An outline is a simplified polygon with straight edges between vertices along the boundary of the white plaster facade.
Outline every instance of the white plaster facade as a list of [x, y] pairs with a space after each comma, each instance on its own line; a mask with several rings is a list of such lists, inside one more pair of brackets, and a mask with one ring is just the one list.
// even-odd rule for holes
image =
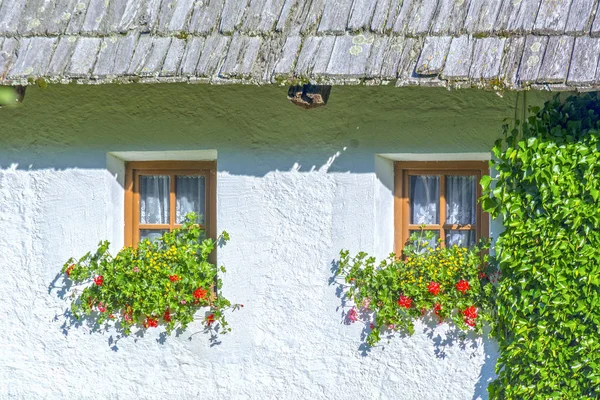
[[[387, 103], [374, 105], [376, 110], [342, 110], [348, 103], [335, 105], [335, 89], [328, 110], [302, 111], [286, 104], [255, 116], [256, 109], [243, 114], [241, 105], [211, 103], [203, 109], [221, 115], [207, 122], [189, 123], [196, 117], [174, 106], [158, 113], [152, 106], [125, 107], [122, 115], [99, 94], [91, 106], [79, 103], [83, 97], [74, 89], [56, 89], [48, 94], [34, 92], [27, 107], [42, 114], [27, 120], [24, 108], [0, 121], [0, 131], [5, 143], [0, 153], [0, 322], [0, 398], [51, 399], [143, 398], [288, 399], [485, 399], [487, 382], [492, 378], [497, 352], [495, 342], [473, 336], [464, 343], [445, 343], [446, 324], [431, 330], [419, 325], [413, 337], [391, 339], [364, 355], [360, 348], [362, 325], [344, 325], [335, 285], [330, 285], [331, 267], [341, 248], [384, 256], [393, 250], [393, 157], [424, 157], [442, 153], [450, 159], [482, 159], [500, 133], [501, 120], [512, 112], [511, 101], [487, 94], [467, 103], [464, 94], [439, 93], [442, 99], [420, 106], [420, 93], [408, 92], [408, 104], [419, 107], [420, 117], [412, 115], [414, 108], [401, 111]], [[100, 240], [109, 239], [115, 252], [123, 243], [123, 159], [204, 159], [217, 157], [217, 230], [227, 230], [233, 240], [218, 251], [218, 263], [226, 265], [223, 292], [231, 301], [245, 304], [244, 310], [228, 315], [233, 332], [222, 337], [221, 345], [210, 347], [207, 337], [194, 325], [181, 336], [159, 341], [160, 330], [149, 331], [143, 338], [130, 337], [111, 344], [109, 334], [89, 333], [85, 327], [61, 329], [69, 299], [60, 299], [60, 268], [69, 257], [81, 255], [94, 248]], [[55, 104], [70, 96], [69, 118], [57, 113]], [[465, 126], [471, 111], [480, 110], [482, 101], [486, 103], [475, 125]], [[364, 95], [358, 88], [339, 90], [352, 100]], [[306, 128], [286, 132], [286, 117]], [[458, 107], [455, 118], [452, 109], [439, 121], [440, 107]], [[251, 99], [253, 89], [239, 89]], [[55, 113], [60, 122], [48, 119]], [[269, 101], [284, 102], [284, 96]], [[230, 88], [223, 92], [238, 94]]]

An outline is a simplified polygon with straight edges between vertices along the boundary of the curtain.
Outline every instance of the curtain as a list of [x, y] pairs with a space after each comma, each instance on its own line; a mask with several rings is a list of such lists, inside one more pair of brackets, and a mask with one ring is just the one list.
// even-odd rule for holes
[[455, 245], [461, 247], [468, 247], [472, 246], [476, 244], [476, 230], [450, 230], [446, 232], [446, 246], [451, 247]]
[[451, 224], [465, 225], [470, 224], [476, 224], [476, 180], [474, 176], [446, 176], [446, 223]]
[[205, 177], [201, 176], [176, 176], [176, 219], [177, 223], [184, 223], [185, 215], [190, 212], [195, 212], [198, 216], [197, 223], [204, 223], [205, 205]]
[[[446, 176], [446, 223], [459, 225], [476, 224], [476, 180], [475, 176]], [[471, 231], [450, 230], [446, 232], [446, 245], [449, 247], [456, 245], [462, 247], [468, 247], [474, 245], [476, 240], [476, 231]]]
[[168, 230], [147, 230], [141, 229], [140, 232], [140, 241], [147, 239], [151, 240], [149, 241], [154, 241], [160, 238], [163, 234], [168, 232]]
[[439, 224], [439, 176], [410, 176], [410, 201], [411, 209], [410, 224]]
[[170, 182], [169, 176], [140, 176], [140, 224], [169, 224], [169, 217], [170, 213], [169, 206]]

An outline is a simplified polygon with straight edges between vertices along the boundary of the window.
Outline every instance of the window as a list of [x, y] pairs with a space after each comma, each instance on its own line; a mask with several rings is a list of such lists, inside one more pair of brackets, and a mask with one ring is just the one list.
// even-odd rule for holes
[[423, 225], [425, 230], [434, 231], [436, 245], [438, 239], [443, 239], [440, 243], [442, 247], [455, 245], [466, 247], [473, 245], [481, 238], [489, 236], [489, 223], [487, 215], [483, 215], [477, 200], [481, 195], [480, 178], [488, 172], [488, 163], [479, 161], [461, 161], [459, 162], [395, 162], [395, 240], [396, 252], [399, 254], [413, 232], [420, 232]]
[[198, 216], [198, 222], [205, 230], [208, 237], [216, 238], [216, 162], [170, 161], [154, 161], [152, 162], [130, 162], [126, 164], [125, 195], [125, 246], [135, 246], [140, 240], [158, 238], [164, 233], [181, 226], [187, 213], [195, 211]]

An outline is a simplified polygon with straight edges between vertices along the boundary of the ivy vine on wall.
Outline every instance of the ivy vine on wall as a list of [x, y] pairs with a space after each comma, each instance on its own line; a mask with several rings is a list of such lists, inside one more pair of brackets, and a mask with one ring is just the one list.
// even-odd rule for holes
[[600, 399], [600, 103], [595, 93], [568, 97], [563, 103], [558, 96], [541, 108], [529, 107], [530, 115], [522, 124], [517, 121], [514, 129], [504, 125], [505, 139], [497, 141], [492, 151], [495, 157], [494, 166], [498, 173], [497, 180], [487, 176], [482, 179], [484, 189], [483, 208], [493, 216], [503, 218], [505, 230], [499, 237], [495, 246], [497, 262], [502, 273], [496, 296], [497, 319], [494, 332], [499, 342], [500, 354], [497, 366], [498, 378], [488, 388], [493, 399]]

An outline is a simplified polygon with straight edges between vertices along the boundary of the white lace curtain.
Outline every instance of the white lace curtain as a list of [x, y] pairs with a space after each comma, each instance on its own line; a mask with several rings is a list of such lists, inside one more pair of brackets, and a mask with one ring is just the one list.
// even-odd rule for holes
[[169, 219], [170, 211], [169, 206], [170, 184], [170, 176], [140, 176], [140, 224], [169, 224]]
[[[440, 176], [432, 176], [422, 175], [410, 177], [410, 184], [411, 224], [431, 224], [436, 225], [442, 223], [460, 225], [476, 224], [476, 176], [445, 176], [446, 220], [447, 221], [439, 222]], [[465, 231], [451, 230], [446, 232], [446, 245], [451, 246], [455, 244], [461, 246], [469, 246], [475, 243], [475, 231]]]
[[472, 224], [476, 224], [476, 209], [475, 205], [476, 197], [476, 184], [474, 176], [446, 176], [446, 223], [463, 225]]
[[410, 194], [411, 214], [410, 223], [419, 225], [424, 224], [439, 224], [439, 190], [440, 176], [429, 176], [421, 175], [419, 176], [410, 176]]
[[[473, 176], [446, 176], [446, 223], [461, 225], [476, 224], [476, 178]], [[446, 245], [451, 246], [455, 245], [463, 247], [468, 247], [475, 244], [476, 238], [476, 232], [472, 230], [465, 231], [453, 230], [446, 231]]]
[[[170, 176], [142, 176], [140, 182], [140, 223], [145, 224], [169, 224], [170, 208]], [[202, 176], [176, 176], [176, 223], [183, 223], [186, 214], [190, 212], [194, 212], [198, 214], [198, 222], [203, 223], [205, 210], [205, 178]]]
[[[170, 224], [170, 177], [166, 176], [157, 175], [155, 176], [140, 176], [140, 224]], [[176, 202], [175, 206], [176, 216], [176, 223], [183, 223], [186, 214], [190, 212], [195, 212], [198, 216], [197, 223], [204, 223], [205, 203], [205, 178], [202, 176], [177, 176], [175, 184], [176, 188]], [[153, 240], [159, 237], [164, 233], [169, 231], [168, 230], [140, 230], [140, 240], [147, 239]]]
[[202, 176], [176, 176], [176, 219], [177, 223], [183, 223], [186, 213], [195, 212], [198, 216], [197, 223], [204, 223], [205, 203], [205, 178]]

